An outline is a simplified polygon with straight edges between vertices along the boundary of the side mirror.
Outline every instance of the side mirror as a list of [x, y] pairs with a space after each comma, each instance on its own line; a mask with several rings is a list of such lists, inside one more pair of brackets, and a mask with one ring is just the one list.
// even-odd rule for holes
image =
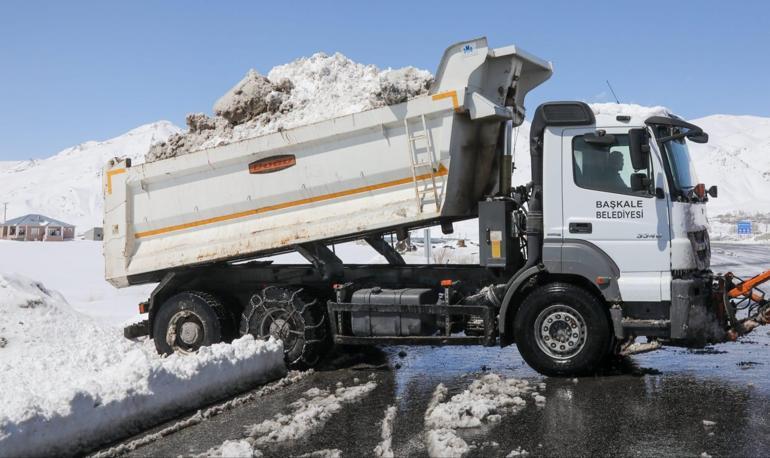
[[710, 197], [715, 198], [717, 198], [718, 194], [718, 188], [716, 185], [712, 185], [707, 191], [707, 193]]
[[649, 136], [646, 129], [642, 128], [629, 130], [629, 144], [630, 154], [633, 170], [644, 170], [648, 169], [650, 157]]
[[686, 134], [687, 139], [695, 143], [703, 144], [708, 142], [709, 138], [708, 134], [701, 130]]
[[650, 184], [650, 180], [645, 173], [634, 173], [630, 175], [630, 187], [633, 192], [644, 191], [649, 191]]

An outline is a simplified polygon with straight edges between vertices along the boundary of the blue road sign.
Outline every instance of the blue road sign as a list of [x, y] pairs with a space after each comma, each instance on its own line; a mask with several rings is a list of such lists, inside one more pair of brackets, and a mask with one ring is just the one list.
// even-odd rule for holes
[[751, 221], [738, 221], [737, 224], [737, 233], [740, 235], [751, 235], [752, 233], [752, 225]]

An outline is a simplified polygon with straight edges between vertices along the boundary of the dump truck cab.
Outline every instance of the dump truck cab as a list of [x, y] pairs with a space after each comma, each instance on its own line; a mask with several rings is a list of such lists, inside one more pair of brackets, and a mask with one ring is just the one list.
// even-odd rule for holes
[[[538, 108], [532, 126], [531, 138], [533, 179], [535, 183], [542, 177], [542, 197], [534, 196], [536, 208], [542, 203], [542, 264], [531, 274], [567, 279], [599, 294], [609, 308], [615, 337], [620, 340], [641, 336], [660, 338], [676, 344], [693, 344], [724, 338], [724, 311], [710, 301], [713, 279], [709, 269], [710, 249], [705, 203], [709, 200], [704, 185], [698, 183], [687, 146], [688, 141], [706, 142], [708, 137], [701, 129], [661, 110], [600, 110], [597, 115], [585, 104], [578, 102], [550, 102]], [[708, 193], [717, 196], [714, 186]]]

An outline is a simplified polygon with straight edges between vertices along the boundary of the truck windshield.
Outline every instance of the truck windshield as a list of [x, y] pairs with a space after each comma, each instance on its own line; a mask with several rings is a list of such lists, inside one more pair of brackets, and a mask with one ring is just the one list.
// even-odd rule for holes
[[678, 190], [687, 191], [695, 187], [698, 183], [696, 173], [691, 160], [687, 144], [684, 138], [679, 139], [670, 140], [663, 143], [665, 150], [667, 160], [671, 171], [674, 184]]

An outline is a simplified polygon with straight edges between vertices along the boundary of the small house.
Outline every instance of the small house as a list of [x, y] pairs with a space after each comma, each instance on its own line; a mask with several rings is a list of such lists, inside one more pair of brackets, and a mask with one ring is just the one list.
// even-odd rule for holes
[[23, 241], [52, 241], [73, 240], [75, 235], [75, 226], [67, 223], [62, 222], [46, 216], [37, 214], [31, 214], [8, 220], [4, 223], [0, 224], [0, 239]]

